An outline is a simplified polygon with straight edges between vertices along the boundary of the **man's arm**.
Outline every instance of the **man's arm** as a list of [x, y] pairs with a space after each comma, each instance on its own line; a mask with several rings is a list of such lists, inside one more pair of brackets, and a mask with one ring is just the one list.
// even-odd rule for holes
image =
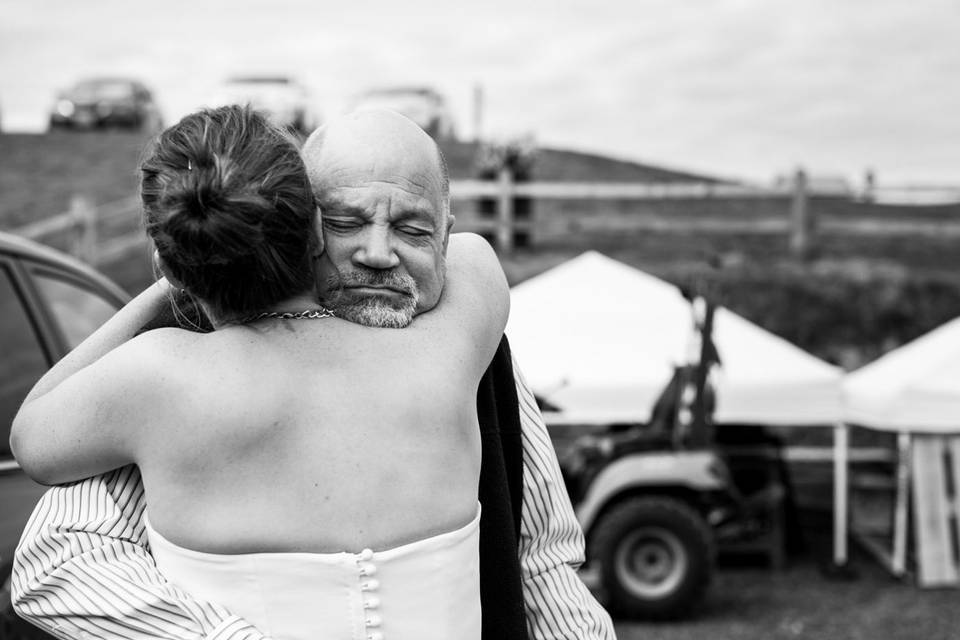
[[533, 395], [514, 360], [513, 366], [519, 404], [523, 443], [523, 496], [521, 525], [520, 558], [525, 606], [529, 631], [532, 639], [615, 640], [615, 634], [611, 618], [579, 578], [575, 571], [585, 560], [584, 537], [565, 489], [554, 449]]
[[17, 614], [60, 638], [101, 638], [194, 640], [266, 640], [266, 636], [245, 621], [213, 603], [197, 601], [167, 582], [156, 566], [148, 550], [143, 520], [145, 501], [139, 470], [131, 466], [110, 473], [49, 490], [38, 504], [24, 532], [15, 556], [12, 583], [12, 601]]

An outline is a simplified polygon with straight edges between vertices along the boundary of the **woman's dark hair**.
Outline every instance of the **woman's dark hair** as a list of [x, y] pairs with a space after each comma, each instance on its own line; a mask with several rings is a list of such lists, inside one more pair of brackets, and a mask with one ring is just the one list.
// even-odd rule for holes
[[316, 206], [303, 162], [292, 138], [249, 107], [229, 106], [192, 113], [159, 135], [140, 165], [140, 189], [146, 228], [169, 272], [192, 294], [203, 301], [219, 320], [237, 319], [314, 288], [313, 257], [319, 246], [316, 231]]

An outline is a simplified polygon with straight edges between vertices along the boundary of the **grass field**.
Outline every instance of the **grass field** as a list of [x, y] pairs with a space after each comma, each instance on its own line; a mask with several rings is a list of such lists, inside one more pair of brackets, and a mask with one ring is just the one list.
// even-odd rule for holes
[[693, 619], [672, 623], [637, 623], [621, 620], [616, 623], [618, 639], [626, 640], [956, 640], [960, 627], [960, 608], [955, 605], [960, 594], [955, 590], [921, 591], [910, 585], [893, 581], [874, 565], [865, 562], [857, 565], [858, 579], [848, 582], [832, 581], [824, 577], [813, 563], [803, 562], [781, 572], [772, 572], [754, 568], [727, 568], [720, 572], [703, 608]]
[[893, 579], [872, 559], [853, 547], [848, 572], [841, 577], [824, 570], [831, 555], [830, 540], [822, 526], [804, 529], [805, 552], [793, 556], [784, 571], [772, 571], [761, 565], [749, 566], [728, 561], [722, 564], [702, 606], [685, 620], [663, 623], [616, 621], [619, 640], [956, 640], [960, 627], [960, 607], [955, 606], [960, 593], [957, 589], [920, 590], [910, 582]]
[[121, 132], [89, 133], [55, 132], [48, 135], [0, 134], [0, 227], [8, 229], [65, 211], [73, 195], [84, 195], [97, 204], [107, 203], [135, 194], [137, 186], [136, 170], [138, 159], [146, 141], [141, 135]]

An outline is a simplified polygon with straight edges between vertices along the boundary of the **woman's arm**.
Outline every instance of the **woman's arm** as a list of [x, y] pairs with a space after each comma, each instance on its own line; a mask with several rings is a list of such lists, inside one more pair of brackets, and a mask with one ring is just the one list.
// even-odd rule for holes
[[[37, 383], [22, 404], [11, 429], [11, 448], [24, 470], [37, 481], [50, 484], [80, 479], [130, 462], [127, 455], [129, 443], [119, 425], [137, 426], [143, 422], [142, 396], [152, 392], [145, 382], [150, 364], [147, 350], [142, 345], [128, 342], [141, 326], [166, 304], [168, 285], [163, 280], [140, 294], [52, 368]], [[153, 338], [141, 339], [137, 343], [151, 342]]]
[[171, 402], [163, 390], [161, 345], [156, 344], [164, 331], [177, 331], [170, 329], [147, 333], [122, 345], [61, 381], [54, 387], [22, 405], [13, 422], [10, 441], [11, 451], [27, 475], [41, 484], [57, 484], [78, 480], [136, 462], [134, 457], [141, 434], [149, 433], [152, 425], [165, 416]]

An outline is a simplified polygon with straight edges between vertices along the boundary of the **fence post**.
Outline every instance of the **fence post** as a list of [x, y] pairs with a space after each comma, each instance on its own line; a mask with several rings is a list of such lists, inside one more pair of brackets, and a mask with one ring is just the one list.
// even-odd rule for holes
[[513, 226], [514, 221], [513, 208], [513, 177], [510, 168], [503, 167], [498, 172], [498, 184], [499, 188], [497, 210], [497, 225], [496, 238], [498, 251], [505, 254], [512, 252], [513, 246]]
[[864, 177], [864, 185], [861, 200], [866, 203], [873, 203], [875, 198], [876, 180], [874, 171], [871, 169], [866, 169]]
[[76, 231], [73, 249], [73, 254], [82, 260], [92, 264], [95, 258], [97, 243], [97, 217], [96, 210], [88, 198], [82, 195], [73, 195], [70, 200], [69, 212], [74, 221]]
[[812, 239], [813, 228], [812, 217], [809, 205], [807, 173], [800, 167], [796, 172], [793, 183], [793, 192], [791, 202], [791, 221], [790, 250], [795, 257], [803, 259], [809, 256], [812, 245]]

